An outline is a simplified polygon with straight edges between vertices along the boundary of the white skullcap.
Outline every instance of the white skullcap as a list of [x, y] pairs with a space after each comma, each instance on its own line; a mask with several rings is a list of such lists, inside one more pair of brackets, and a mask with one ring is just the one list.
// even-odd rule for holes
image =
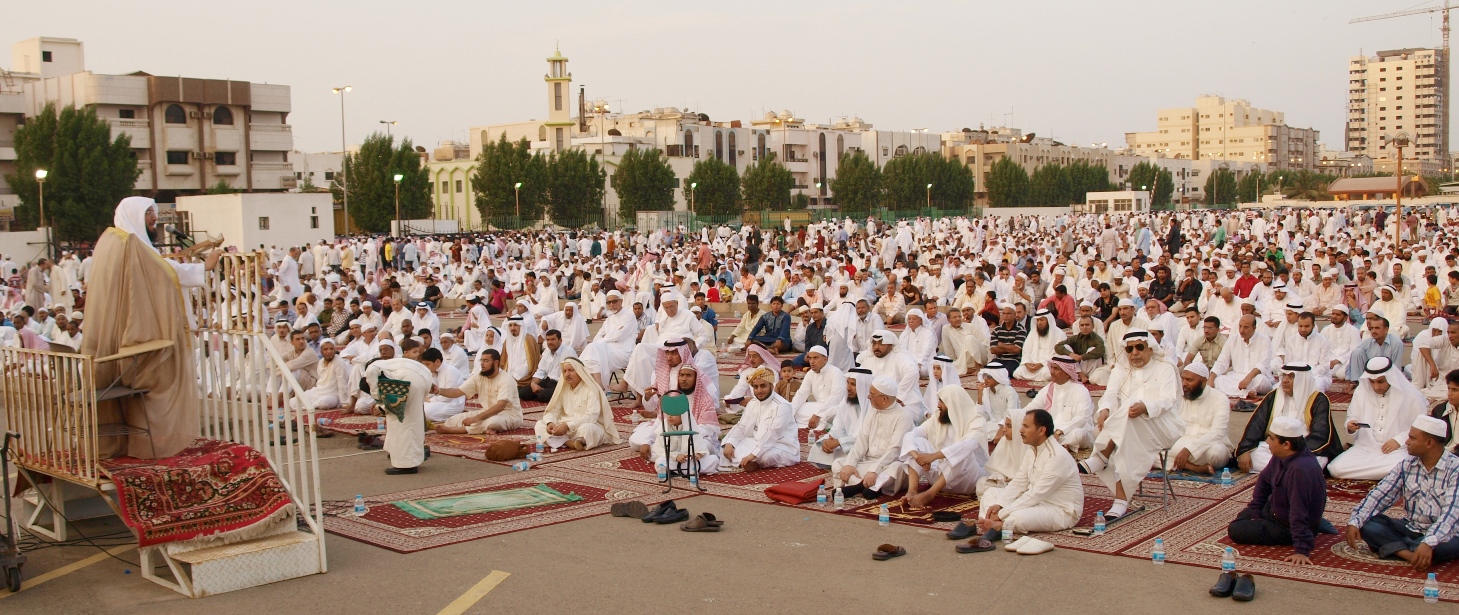
[[1206, 365], [1197, 359], [1183, 368], [1183, 370], [1203, 378], [1209, 378], [1210, 372]]
[[1001, 310], [1006, 309], [1010, 310], [1014, 310], [1015, 308], [1014, 304], [1010, 302], [1004, 301], [997, 303], [997, 307]]
[[1346, 313], [1348, 312], [1348, 308], [1344, 305], [1339, 304], [1335, 304], [1331, 306], [1330, 305], [1329, 310], [1340, 311]]
[[607, 293], [607, 296], [611, 298], [614, 297], [619, 298], [623, 298], [623, 294], [617, 290], [612, 290]]
[[440, 339], [444, 340], [445, 339], [450, 339], [454, 340], [455, 338], [454, 334], [449, 332], [445, 332], [440, 335]]
[[691, 306], [690, 311], [696, 313], [702, 313], [703, 310], [698, 306]]
[[1086, 300], [1079, 304], [1079, 307], [1088, 307], [1093, 308], [1097, 307], [1091, 302]]
[[1133, 300], [1129, 298], [1121, 298], [1117, 304], [1117, 307], [1135, 307], [1135, 304]]
[[324, 337], [320, 342], [321, 348], [324, 344], [335, 345], [337, 344], [333, 339], [328, 337]]
[[895, 397], [898, 391], [898, 386], [896, 380], [887, 375], [880, 375], [875, 377], [872, 383], [872, 388], [883, 394]]
[[73, 320], [81, 320], [85, 317], [81, 311], [74, 311], [69, 314], [69, 318]]
[[1336, 276], [1336, 270], [1332, 269], [1328, 269], [1323, 272], [1322, 277], [1326, 278], [1330, 277], [1335, 278]]
[[879, 329], [872, 336], [873, 341], [885, 344], [897, 344], [898, 339], [894, 333], [885, 329]]
[[365, 323], [362, 327], [362, 331], [373, 330], [378, 330], [379, 327], [373, 323]]
[[1412, 426], [1441, 440], [1448, 436], [1448, 425], [1444, 420], [1427, 415], [1419, 415], [1414, 421]]
[[1286, 416], [1282, 416], [1274, 419], [1270, 423], [1268, 431], [1273, 435], [1286, 438], [1297, 438], [1306, 436], [1306, 427], [1300, 420], [1294, 417]]
[[829, 357], [827, 349], [823, 346], [817, 345], [807, 350], [806, 354], [818, 354]]

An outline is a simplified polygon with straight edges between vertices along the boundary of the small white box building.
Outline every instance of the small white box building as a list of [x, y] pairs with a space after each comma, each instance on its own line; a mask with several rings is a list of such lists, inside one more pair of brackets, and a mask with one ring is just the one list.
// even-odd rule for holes
[[1086, 192], [1086, 201], [1081, 212], [1076, 207], [1076, 213], [1141, 213], [1149, 211], [1151, 195], [1149, 191], [1112, 191], [1108, 192]]
[[235, 246], [242, 250], [258, 249], [260, 245], [267, 247], [301, 246], [332, 240], [335, 235], [332, 196], [328, 193], [236, 193], [179, 197], [177, 201], [178, 226], [189, 232], [199, 241], [221, 235], [225, 246]]

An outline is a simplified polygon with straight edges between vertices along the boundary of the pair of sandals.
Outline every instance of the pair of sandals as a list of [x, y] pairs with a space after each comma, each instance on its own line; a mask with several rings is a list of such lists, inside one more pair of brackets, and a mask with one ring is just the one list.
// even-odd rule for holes
[[[1035, 555], [1045, 553], [1053, 550], [1056, 546], [1051, 543], [1026, 535], [1018, 539], [1004, 544], [1004, 551], [1015, 552], [1021, 555]], [[975, 538], [966, 543], [955, 546], [955, 551], [962, 554], [990, 552], [997, 549], [995, 541], [1000, 532], [991, 530], [983, 535]], [[972, 534], [972, 528], [963, 523], [959, 523], [953, 530], [947, 533], [947, 537], [952, 540], [960, 540], [966, 538]]]
[[643, 523], [654, 523], [662, 525], [686, 521], [689, 517], [689, 511], [678, 508], [674, 501], [669, 500], [650, 510], [640, 502], [632, 502], [628, 504], [637, 504], [644, 507], [647, 512], [639, 517]]
[[1255, 588], [1254, 577], [1249, 574], [1243, 574], [1232, 572], [1223, 572], [1215, 585], [1208, 591], [1212, 596], [1224, 598], [1230, 596], [1233, 600], [1245, 602], [1253, 600], [1255, 596]]

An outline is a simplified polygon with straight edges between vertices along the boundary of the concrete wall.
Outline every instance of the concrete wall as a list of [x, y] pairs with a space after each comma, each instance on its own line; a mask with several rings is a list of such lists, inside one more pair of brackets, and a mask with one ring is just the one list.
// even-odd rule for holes
[[19, 263], [27, 263], [40, 258], [43, 254], [43, 244], [45, 236], [43, 230], [30, 231], [0, 232], [0, 253]]
[[1071, 207], [1064, 207], [985, 207], [981, 210], [984, 217], [991, 217], [1008, 218], [1017, 216], [1040, 215], [1056, 216], [1073, 212]]
[[[178, 198], [177, 211], [186, 213], [190, 220], [191, 230], [197, 238], [223, 236], [225, 246], [236, 246], [242, 249], [255, 249], [260, 245], [286, 247], [317, 243], [334, 238], [332, 198], [328, 193], [242, 193], [218, 195], [186, 196]], [[267, 219], [267, 229], [262, 229], [260, 219]]]

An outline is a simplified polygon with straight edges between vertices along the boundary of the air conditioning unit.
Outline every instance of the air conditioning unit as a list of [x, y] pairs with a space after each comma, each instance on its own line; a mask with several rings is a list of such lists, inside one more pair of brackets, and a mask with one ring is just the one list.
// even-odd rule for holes
[[208, 111], [209, 112], [203, 112], [202, 115], [203, 119], [207, 119], [210, 120], [212, 119], [212, 112]]
[[194, 159], [202, 159], [207, 158], [211, 156], [210, 154], [206, 154], [203, 152], [195, 151], [190, 152], [190, 157]]
[[201, 117], [200, 112], [196, 111], [188, 111], [188, 117], [193, 119], [197, 119]]
[[215, 156], [214, 152], [204, 152], [202, 155], [203, 158], [209, 160], [213, 160]]

